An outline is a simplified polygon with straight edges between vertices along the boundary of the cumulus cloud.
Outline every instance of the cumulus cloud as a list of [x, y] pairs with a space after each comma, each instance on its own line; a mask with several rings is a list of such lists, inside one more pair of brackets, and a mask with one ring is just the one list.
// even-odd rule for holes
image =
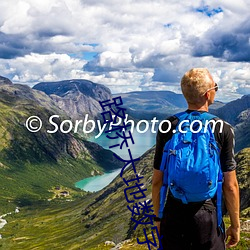
[[208, 30], [206, 34], [196, 41], [195, 46], [193, 49], [193, 55], [198, 57], [203, 56], [211, 55], [215, 57], [224, 59], [227, 61], [250, 62], [250, 43], [249, 39], [250, 35], [250, 19], [247, 19], [238, 24], [236, 28], [224, 31], [219, 25], [212, 31]]
[[31, 55], [25, 55], [24, 57], [20, 57], [13, 59], [7, 61], [3, 59], [0, 59], [1, 66], [1, 70], [2, 74], [6, 75], [10, 75], [14, 83], [22, 83], [27, 84], [31, 86], [38, 82], [43, 81], [55, 81], [65, 79], [74, 78], [75, 74], [75, 70], [81, 69], [83, 65], [86, 61], [74, 58], [72, 58], [66, 54], [58, 54], [54, 53], [46, 55], [42, 55], [34, 53], [29, 54]]
[[180, 79], [187, 70], [193, 67], [204, 67], [209, 68], [215, 78], [219, 82], [221, 91], [226, 91], [226, 95], [218, 93], [218, 97], [226, 100], [240, 96], [249, 92], [250, 24], [249, 1], [245, 0], [234, 1], [210, 0], [188, 1], [140, 0], [132, 2], [128, 0], [120, 1], [114, 0], [104, 1], [88, 0], [10, 0], [0, 2], [0, 48], [1, 74], [11, 78], [15, 82], [27, 83], [32, 84], [36, 82], [50, 80], [59, 80], [73, 78], [83, 78], [107, 85], [114, 92], [125, 92], [133, 90], [169, 90], [180, 91], [179, 85]]

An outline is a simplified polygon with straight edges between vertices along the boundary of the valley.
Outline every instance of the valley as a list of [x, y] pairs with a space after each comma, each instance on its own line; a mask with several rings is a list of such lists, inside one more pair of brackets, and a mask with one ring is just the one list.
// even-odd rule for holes
[[[140, 226], [135, 230], [124, 194], [125, 184], [118, 174], [111, 183], [99, 191], [93, 192], [83, 191], [75, 187], [75, 183], [79, 180], [121, 168], [123, 164], [114, 157], [112, 152], [108, 150], [109, 144], [98, 145], [94, 140], [90, 141], [84, 133], [64, 133], [60, 130], [52, 134], [47, 133], [45, 129], [54, 129], [49, 122], [45, 122], [44, 127], [37, 133], [30, 133], [25, 126], [25, 120], [32, 115], [39, 115], [43, 121], [48, 121], [49, 117], [56, 114], [61, 116], [54, 122], [59, 126], [64, 118], [73, 121], [92, 110], [91, 119], [101, 119], [98, 100], [106, 100], [112, 96], [110, 91], [105, 87], [83, 80], [70, 80], [51, 84], [43, 83], [32, 89], [27, 86], [14, 84], [4, 78], [0, 78], [0, 179], [1, 186], [0, 207], [0, 216], [19, 208], [19, 213], [11, 213], [2, 218], [7, 222], [0, 230], [0, 248], [5, 250], [58, 249], [62, 250], [75, 249], [111, 249], [105, 245], [105, 241], [111, 241], [117, 244], [125, 242], [120, 249], [148, 249], [135, 243], [137, 237], [143, 237], [143, 230], [144, 226]], [[212, 107], [211, 112], [232, 123], [236, 132], [236, 145], [237, 151], [236, 158], [238, 165], [238, 175], [241, 191], [241, 211], [242, 221], [248, 222], [249, 217], [250, 197], [249, 188], [250, 158], [249, 123], [250, 95], [245, 95], [241, 99], [225, 104], [218, 102]], [[128, 110], [129, 118], [137, 122], [141, 119], [149, 120], [156, 116], [161, 120], [176, 111], [186, 110], [181, 96], [171, 92], [159, 93], [132, 93], [122, 94], [124, 105]], [[143, 183], [146, 190], [146, 201], [151, 199], [152, 168], [154, 153], [154, 135], [143, 135], [139, 133], [135, 136], [135, 143], [133, 151], [142, 157], [136, 164], [136, 170], [143, 178]], [[247, 249], [249, 242], [249, 230], [243, 229], [242, 234], [242, 239], [237, 249]], [[134, 175], [131, 166], [124, 172], [124, 178], [129, 179]], [[150, 100], [152, 103], [152, 96], [157, 96], [155, 105], [149, 110]], [[144, 225], [149, 233], [151, 225]]]

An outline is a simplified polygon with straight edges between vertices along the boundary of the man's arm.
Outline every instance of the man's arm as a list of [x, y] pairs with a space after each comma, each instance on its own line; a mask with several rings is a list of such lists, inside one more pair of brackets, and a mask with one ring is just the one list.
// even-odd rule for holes
[[234, 170], [235, 171], [224, 172], [224, 177], [223, 190], [226, 206], [230, 217], [231, 225], [227, 230], [226, 233], [226, 239], [230, 239], [226, 245], [227, 249], [231, 247], [236, 246], [240, 239], [240, 233], [239, 206], [240, 208], [239, 201], [239, 188], [236, 176], [236, 171]]
[[[160, 190], [162, 185], [163, 173], [162, 171], [155, 169], [154, 170], [152, 180], [152, 198], [154, 209], [154, 213], [158, 218], [158, 214], [160, 205]], [[157, 222], [157, 227], [160, 234], [160, 222]]]
[[154, 169], [152, 181], [152, 198], [154, 209], [154, 213], [157, 217], [158, 215], [160, 204], [160, 191], [162, 184], [163, 172], [159, 170]]

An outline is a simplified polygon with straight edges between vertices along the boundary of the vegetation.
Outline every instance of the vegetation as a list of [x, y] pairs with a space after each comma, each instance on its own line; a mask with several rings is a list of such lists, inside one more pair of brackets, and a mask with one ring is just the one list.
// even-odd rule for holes
[[[66, 134], [59, 132], [52, 134], [46, 132], [52, 127], [48, 122], [48, 118], [53, 114], [58, 114], [65, 118], [67, 117], [62, 111], [58, 109], [47, 95], [41, 92], [30, 89], [28, 86], [18, 85], [0, 85], [0, 181], [1, 185], [0, 208], [0, 215], [12, 210], [17, 206], [25, 206], [40, 203], [52, 197], [52, 193], [48, 192], [55, 186], [62, 186], [77, 190], [74, 186], [74, 183], [84, 178], [91, 176], [91, 173], [102, 173], [105, 171], [119, 167], [121, 163], [113, 157], [112, 152], [101, 147], [93, 143], [85, 141], [83, 137], [79, 135], [76, 137], [71, 134]], [[43, 127], [39, 132], [35, 133], [29, 132], [25, 126], [26, 119], [33, 115], [38, 115], [43, 122]], [[59, 125], [60, 120], [56, 121]]]
[[[25, 87], [10, 85], [1, 87], [0, 96], [0, 177], [1, 188], [0, 205], [0, 215], [12, 212], [4, 218], [8, 222], [0, 231], [1, 236], [0, 243], [0, 248], [8, 250], [58, 249], [62, 250], [85, 249], [110, 249], [110, 246], [105, 246], [105, 241], [112, 241], [116, 244], [121, 243], [121, 249], [147, 249], [146, 245], [138, 245], [136, 241], [137, 236], [143, 241], [143, 228], [149, 233], [151, 225], [139, 225], [137, 229], [133, 230], [134, 225], [131, 221], [131, 213], [127, 207], [128, 203], [125, 198], [124, 191], [127, 186], [119, 175], [114, 181], [101, 191], [92, 193], [84, 192], [74, 187], [74, 183], [79, 180], [90, 176], [92, 172], [98, 173], [120, 166], [118, 162], [113, 159], [110, 151], [106, 151], [90, 142], [85, 142], [81, 136], [76, 137], [60, 133], [49, 135], [45, 130], [49, 124], [45, 124], [41, 131], [37, 133], [30, 133], [24, 126], [26, 118], [32, 115], [39, 115], [44, 122], [53, 113], [61, 112], [46, 95]], [[250, 236], [248, 227], [249, 209], [249, 183], [250, 149], [245, 149], [237, 154], [236, 158], [238, 165], [238, 176], [241, 190], [242, 220], [243, 227], [240, 245], [236, 249], [248, 249]], [[136, 202], [142, 202], [151, 198], [152, 167], [154, 152], [154, 147], [142, 156], [140, 161], [136, 165], [137, 174], [143, 178], [141, 181], [146, 189], [145, 197]], [[133, 167], [128, 167], [123, 176], [126, 181], [135, 177]], [[19, 214], [14, 212], [17, 205], [20, 210]], [[229, 222], [229, 218], [225, 218], [226, 226]], [[135, 220], [140, 218], [134, 215]], [[135, 191], [135, 187], [129, 191]]]
[[[124, 196], [124, 190], [126, 187], [119, 175], [109, 186], [98, 192], [92, 193], [83, 193], [77, 197], [77, 191], [73, 201], [68, 201], [68, 197], [55, 199], [38, 204], [21, 208], [20, 213], [10, 215], [6, 217], [8, 223], [0, 232], [3, 238], [0, 243], [4, 249], [58, 249], [62, 250], [75, 249], [88, 249], [92, 250], [105, 249], [111, 249], [111, 246], [105, 246], [105, 241], [112, 241], [116, 244], [121, 243], [121, 249], [129, 249], [142, 250], [148, 248], [144, 245], [138, 245], [135, 238], [139, 237], [143, 242], [143, 226], [138, 226], [137, 230], [131, 230], [132, 224], [130, 223], [131, 213], [126, 207], [128, 204]], [[148, 189], [146, 193], [147, 197], [144, 199], [150, 199], [151, 187], [152, 164], [154, 149], [151, 149], [142, 156], [141, 160], [136, 166], [137, 172], [144, 177], [142, 181]], [[242, 222], [241, 242], [235, 249], [242, 250], [248, 249], [249, 245], [250, 233], [248, 222], [249, 218], [241, 218]], [[134, 170], [130, 168], [124, 174], [125, 179], [131, 178]], [[229, 218], [225, 217], [226, 226], [229, 226]], [[149, 227], [145, 226], [148, 230], [150, 232]]]

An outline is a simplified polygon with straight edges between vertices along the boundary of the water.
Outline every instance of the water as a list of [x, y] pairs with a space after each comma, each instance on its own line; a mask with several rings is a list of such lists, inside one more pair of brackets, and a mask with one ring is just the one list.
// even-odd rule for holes
[[[135, 158], [139, 157], [154, 145], [155, 143], [156, 134], [151, 132], [150, 130], [144, 133], [140, 133], [134, 130], [133, 135], [134, 144], [132, 144], [131, 139], [128, 139], [128, 146], [127, 148], [124, 142], [122, 150], [118, 147], [112, 148], [111, 150], [118, 155], [123, 159], [129, 159], [128, 148], [131, 150], [132, 157]], [[120, 173], [120, 169], [119, 169], [112, 172], [103, 174], [104, 175], [86, 178], [76, 183], [75, 186], [86, 191], [94, 192], [100, 190], [106, 186]], [[106, 134], [102, 134], [99, 138], [95, 139], [93, 135], [89, 140], [98, 144], [107, 149], [111, 149], [108, 147], [122, 142], [122, 138], [114, 139], [107, 139]]]
[[[8, 212], [10, 213], [7, 213], [3, 215], [0, 216], [0, 229], [1, 229], [7, 224], [7, 220], [3, 219], [4, 218], [8, 215], [11, 215], [12, 213], [13, 212]], [[0, 233], [0, 239], [2, 239], [2, 235]], [[18, 209], [18, 208], [19, 207], [15, 208]], [[16, 214], [16, 209], [15, 212]], [[19, 210], [18, 211], [19, 213]]]
[[75, 186], [78, 188], [83, 189], [83, 190], [92, 192], [100, 190], [106, 186], [120, 173], [120, 168], [109, 173], [104, 173], [103, 175], [99, 176], [95, 176], [87, 178], [84, 179], [76, 183]]
[[0, 229], [2, 229], [7, 223], [8, 222], [4, 219], [0, 219]]
[[127, 148], [124, 142], [123, 146], [121, 150], [119, 146], [114, 148], [109, 148], [109, 145], [110, 146], [121, 143], [122, 139], [121, 138], [115, 139], [108, 139], [105, 134], [103, 134], [98, 138], [91, 137], [89, 140], [96, 143], [100, 145], [106, 149], [110, 149], [111, 150], [122, 158], [126, 158], [128, 155], [128, 147], [131, 151], [132, 155], [134, 158], [139, 157], [154, 145], [155, 143], [156, 134], [155, 133], [151, 133], [150, 129], [144, 133], [140, 133], [135, 130], [134, 129], [132, 136], [134, 141], [134, 145], [131, 140], [132, 139], [128, 139], [128, 146]]

